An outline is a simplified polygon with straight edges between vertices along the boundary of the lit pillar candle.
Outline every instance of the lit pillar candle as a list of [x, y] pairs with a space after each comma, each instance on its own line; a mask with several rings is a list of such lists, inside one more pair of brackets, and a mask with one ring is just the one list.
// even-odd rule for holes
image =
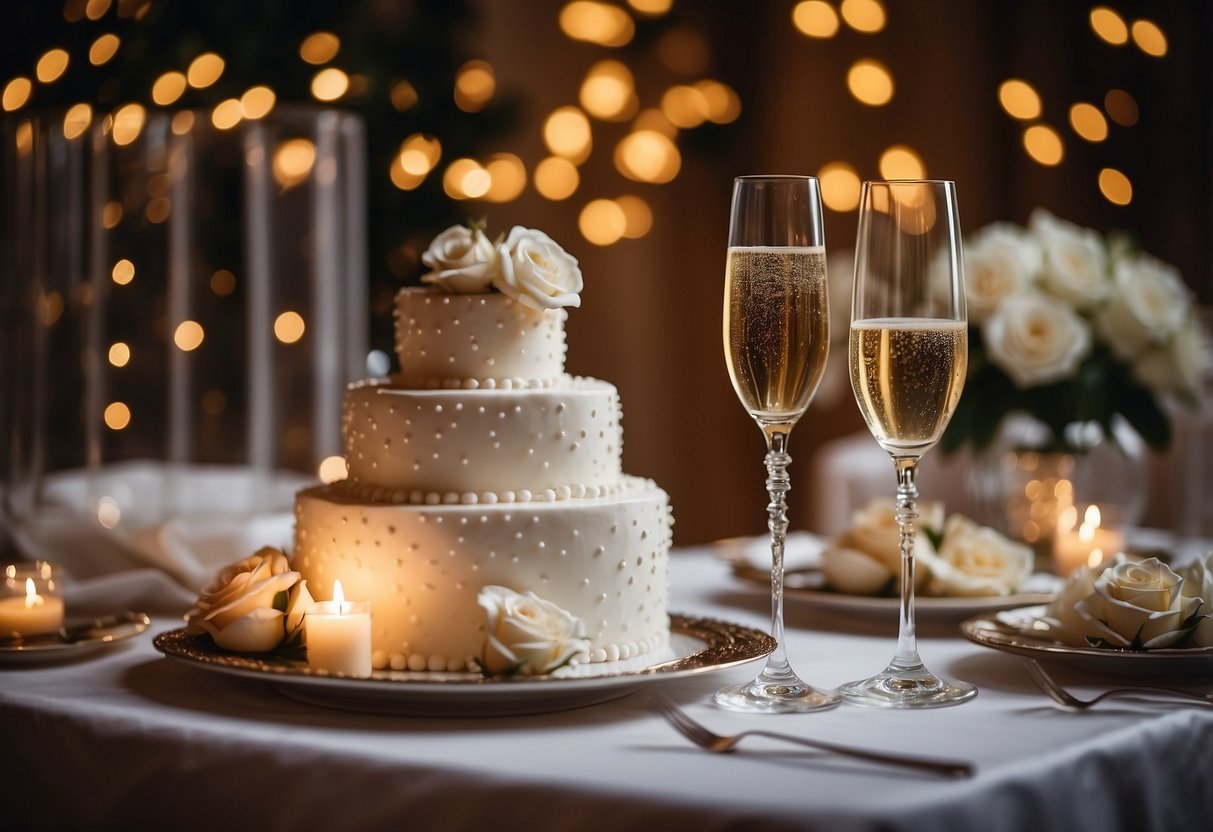
[[1084, 566], [1097, 566], [1105, 559], [1123, 550], [1124, 540], [1122, 534], [1115, 530], [1101, 527], [1101, 514], [1098, 506], [1092, 505], [1085, 510], [1083, 521], [1077, 530], [1059, 531], [1054, 540], [1053, 556], [1056, 573], [1065, 576]]
[[333, 601], [314, 603], [305, 616], [307, 654], [309, 667], [354, 677], [369, 677], [371, 673], [371, 618], [370, 603], [346, 602], [340, 580], [334, 582]]
[[62, 625], [64, 616], [64, 605], [60, 597], [39, 594], [32, 577], [26, 577], [24, 584], [24, 593], [0, 598], [0, 636], [21, 637], [57, 632]]

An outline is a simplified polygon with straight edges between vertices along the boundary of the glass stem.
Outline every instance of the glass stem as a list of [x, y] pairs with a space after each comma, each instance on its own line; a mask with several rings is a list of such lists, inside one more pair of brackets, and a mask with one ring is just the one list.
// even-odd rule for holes
[[787, 658], [784, 635], [784, 560], [786, 533], [788, 528], [786, 495], [790, 489], [790, 479], [786, 470], [792, 459], [786, 451], [788, 432], [766, 431], [768, 450], [765, 461], [768, 474], [766, 483], [770, 500], [768, 507], [768, 525], [771, 536], [772, 568], [771, 572], [772, 588], [772, 635], [776, 641], [776, 647], [767, 660], [763, 676], [790, 677], [794, 675]]
[[896, 519], [899, 529], [901, 599], [897, 648], [892, 667], [899, 670], [916, 670], [924, 668], [917, 649], [915, 617], [915, 561], [914, 557], [915, 523], [919, 516], [916, 506], [918, 495], [916, 484], [917, 459], [912, 457], [894, 458], [897, 477]]

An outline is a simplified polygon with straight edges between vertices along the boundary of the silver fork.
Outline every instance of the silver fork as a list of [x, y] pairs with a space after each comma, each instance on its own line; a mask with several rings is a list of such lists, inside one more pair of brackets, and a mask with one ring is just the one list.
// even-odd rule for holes
[[1196, 693], [1169, 688], [1146, 686], [1113, 689], [1105, 691], [1089, 699], [1080, 699], [1058, 684], [1035, 659], [1029, 659], [1025, 663], [1030, 676], [1040, 689], [1056, 703], [1066, 709], [1083, 711], [1108, 698], [1155, 696], [1163, 695], [1177, 698], [1192, 704], [1213, 706], [1213, 695]]
[[697, 745], [711, 752], [722, 753], [731, 751], [742, 738], [749, 736], [757, 736], [784, 741], [819, 750], [860, 759], [879, 764], [917, 769], [954, 777], [971, 777], [975, 772], [975, 766], [968, 762], [923, 757], [898, 755], [837, 744], [793, 735], [762, 730], [748, 730], [732, 735], [720, 735], [713, 732], [680, 709], [666, 695], [658, 693], [651, 698], [652, 707], [682, 734]]

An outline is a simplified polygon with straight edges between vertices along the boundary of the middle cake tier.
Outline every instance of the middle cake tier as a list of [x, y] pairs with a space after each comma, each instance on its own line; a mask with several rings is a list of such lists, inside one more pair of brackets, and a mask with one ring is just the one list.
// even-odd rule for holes
[[557, 385], [545, 388], [422, 390], [397, 386], [385, 379], [352, 384], [344, 399], [343, 431], [348, 469], [348, 490], [353, 494], [373, 501], [417, 504], [540, 501], [604, 495], [616, 492], [622, 483], [621, 449], [622, 445], [621, 407], [617, 389], [608, 382], [587, 378], [564, 377]]

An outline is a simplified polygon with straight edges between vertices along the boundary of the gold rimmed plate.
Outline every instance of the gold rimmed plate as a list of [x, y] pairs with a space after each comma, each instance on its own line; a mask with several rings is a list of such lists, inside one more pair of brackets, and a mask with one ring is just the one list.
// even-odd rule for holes
[[167, 657], [199, 669], [268, 682], [281, 694], [305, 703], [356, 711], [405, 715], [498, 716], [552, 712], [602, 703], [628, 695], [651, 683], [723, 670], [765, 657], [775, 648], [774, 638], [759, 630], [717, 620], [672, 614], [669, 645], [657, 653], [608, 664], [587, 664], [549, 676], [502, 678], [463, 673], [375, 670], [370, 678], [358, 679], [331, 675], [299, 665], [221, 650], [206, 636], [188, 636], [183, 628], [158, 634], [153, 645]]
[[0, 639], [0, 665], [18, 665], [47, 663], [72, 660], [141, 634], [150, 626], [150, 618], [142, 612], [128, 611], [67, 625], [57, 632], [20, 639]]
[[1046, 661], [1090, 674], [1143, 679], [1166, 677], [1203, 678], [1213, 676], [1213, 647], [1173, 648], [1142, 650], [1094, 647], [1077, 647], [1064, 644], [1051, 634], [1047, 622], [1042, 621], [1046, 607], [1039, 604], [970, 618], [961, 624], [961, 632], [969, 640], [977, 644], [1014, 655]]

